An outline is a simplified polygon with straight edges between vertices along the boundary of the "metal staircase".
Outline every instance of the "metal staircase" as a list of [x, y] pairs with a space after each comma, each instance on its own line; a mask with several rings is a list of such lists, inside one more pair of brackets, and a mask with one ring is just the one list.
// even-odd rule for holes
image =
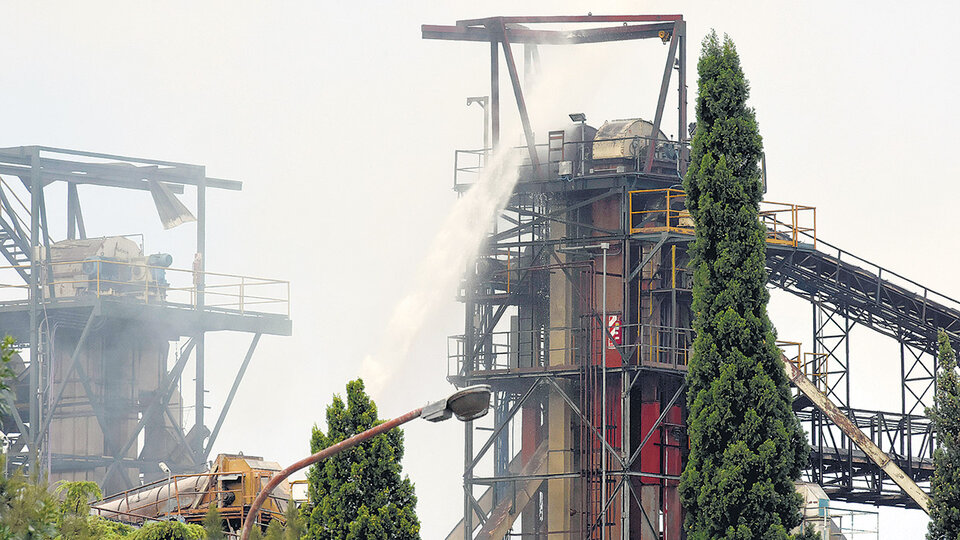
[[25, 207], [6, 182], [1, 182], [0, 187], [0, 252], [7, 261], [28, 284], [30, 280], [30, 257], [29, 228], [28, 224], [30, 216], [28, 211], [26, 221], [17, 213], [10, 201], [11, 196], [21, 204], [26, 212]]

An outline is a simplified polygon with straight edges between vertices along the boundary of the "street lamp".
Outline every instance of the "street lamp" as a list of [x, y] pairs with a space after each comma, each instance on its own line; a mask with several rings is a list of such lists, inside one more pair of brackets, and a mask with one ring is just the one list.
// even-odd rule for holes
[[172, 475], [172, 472], [170, 468], [163, 462], [158, 462], [158, 466], [162, 472], [166, 474], [168, 478], [168, 485], [170, 484], [170, 480]]
[[419, 417], [432, 422], [438, 422], [454, 416], [465, 422], [477, 419], [485, 415], [489, 408], [492, 392], [490, 385], [476, 385], [461, 390], [442, 400], [431, 403], [353, 436], [294, 463], [275, 474], [260, 492], [247, 513], [240, 536], [240, 540], [248, 540], [257, 514], [269, 495], [279, 484], [293, 473], [363, 442]]

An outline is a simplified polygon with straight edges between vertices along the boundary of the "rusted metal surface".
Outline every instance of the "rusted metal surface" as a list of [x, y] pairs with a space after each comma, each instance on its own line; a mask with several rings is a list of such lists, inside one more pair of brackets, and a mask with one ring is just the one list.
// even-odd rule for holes
[[910, 497], [927, 513], [930, 502], [929, 496], [898, 466], [831, 401], [791, 362], [786, 357], [782, 356], [785, 372], [792, 383], [821, 411], [838, 427]]

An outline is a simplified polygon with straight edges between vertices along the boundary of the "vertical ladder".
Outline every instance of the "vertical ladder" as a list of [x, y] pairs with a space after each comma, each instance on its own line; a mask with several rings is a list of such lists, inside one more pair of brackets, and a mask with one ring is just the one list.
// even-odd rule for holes
[[564, 161], [565, 153], [565, 134], [563, 130], [559, 130], [555, 131], [550, 131], [548, 135], [548, 161], [551, 165], [551, 170], [554, 169], [552, 165]]

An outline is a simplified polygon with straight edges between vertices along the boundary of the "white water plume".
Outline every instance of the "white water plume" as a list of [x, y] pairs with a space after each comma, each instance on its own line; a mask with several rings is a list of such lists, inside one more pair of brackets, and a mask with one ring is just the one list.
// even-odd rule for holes
[[506, 205], [517, 181], [522, 153], [504, 145], [490, 159], [481, 172], [477, 181], [455, 204], [433, 241], [426, 257], [420, 264], [413, 289], [400, 300], [388, 322], [377, 354], [365, 356], [361, 365], [361, 374], [371, 394], [378, 394], [396, 373], [406, 359], [415, 339], [431, 314], [435, 313], [456, 289], [465, 270], [472, 264], [498, 216]]
[[[527, 151], [525, 147], [518, 149], [504, 141], [498, 150], [489, 158], [476, 183], [454, 206], [434, 240], [425, 259], [420, 263], [412, 290], [402, 298], [394, 309], [381, 338], [381, 345], [375, 354], [366, 356], [361, 363], [361, 374], [371, 395], [377, 395], [401, 369], [409, 365], [408, 355], [425, 324], [449, 301], [466, 269], [474, 262], [484, 241], [509, 199], [518, 179], [519, 167]], [[563, 56], [563, 69], [546, 69], [538, 71], [526, 92], [533, 131], [555, 129], [558, 121], [566, 122], [569, 106], [578, 109], [596, 92], [593, 85], [570, 87], [570, 72], [587, 73], [598, 69], [595, 56], [587, 54], [573, 59]], [[521, 133], [518, 119], [513, 114], [502, 117], [501, 133]]]

